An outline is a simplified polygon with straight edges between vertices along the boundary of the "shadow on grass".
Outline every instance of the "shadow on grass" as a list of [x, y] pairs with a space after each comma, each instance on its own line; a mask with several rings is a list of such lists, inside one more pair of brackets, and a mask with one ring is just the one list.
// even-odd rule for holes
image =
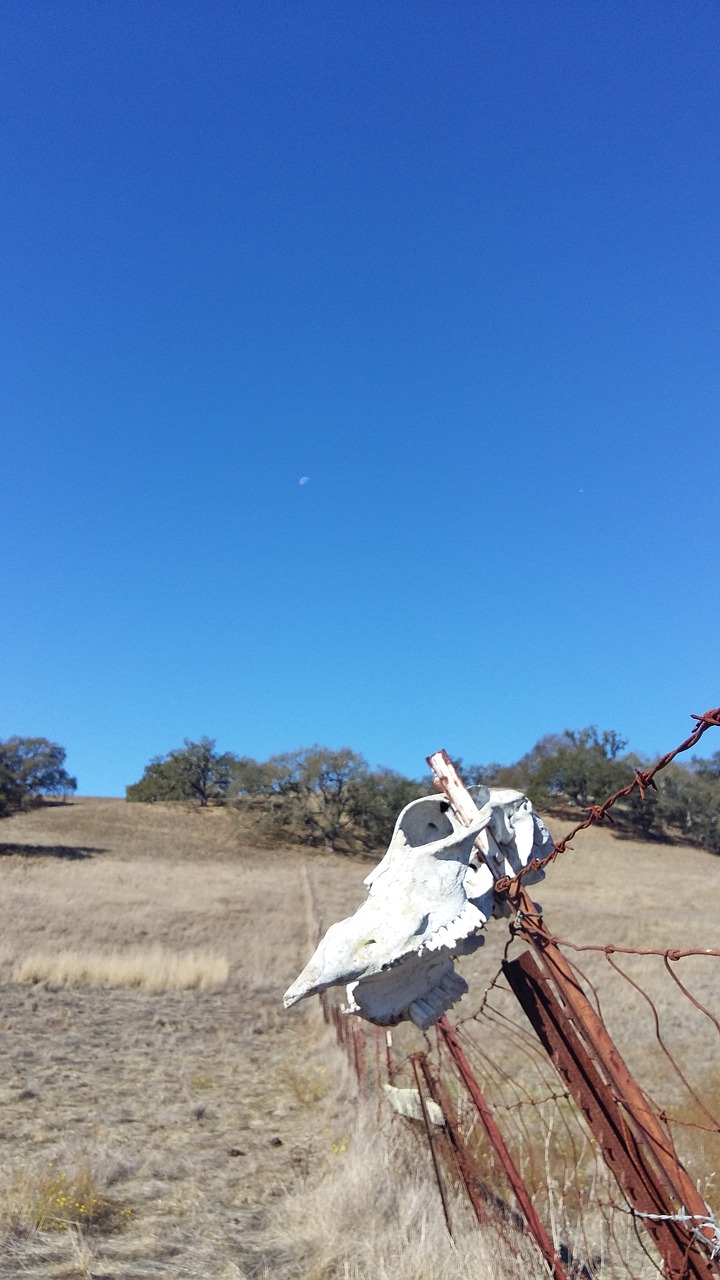
[[0, 843], [0, 856], [21, 856], [27, 858], [51, 857], [69, 860], [85, 860], [97, 855], [108, 851], [104, 848], [60, 845], [40, 845], [16, 843]]

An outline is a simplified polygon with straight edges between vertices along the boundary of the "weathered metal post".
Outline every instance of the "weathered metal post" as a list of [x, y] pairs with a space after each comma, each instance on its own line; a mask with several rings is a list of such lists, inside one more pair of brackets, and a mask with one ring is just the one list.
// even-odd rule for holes
[[421, 1054], [413, 1054], [411, 1060], [420, 1104], [423, 1123], [432, 1160], [437, 1184], [443, 1208], [446, 1226], [449, 1236], [453, 1236], [451, 1217], [446, 1193], [443, 1181], [437, 1152], [435, 1136], [433, 1132], [433, 1127], [428, 1114], [428, 1110], [422, 1088], [418, 1063], [418, 1059], [425, 1056]]
[[360, 1087], [361, 1094], [366, 1097], [367, 1091], [366, 1048], [364, 1031], [359, 1025], [353, 1025], [354, 1059], [355, 1070]]
[[709, 1280], [713, 1273], [709, 1259], [698, 1249], [690, 1250], [687, 1230], [678, 1222], [662, 1185], [658, 1185], [657, 1172], [633, 1129], [633, 1116], [625, 1107], [620, 1111], [615, 1086], [602, 1077], [603, 1063], [599, 1056], [588, 1051], [569, 1009], [557, 999], [548, 975], [528, 951], [516, 960], [504, 963], [503, 968], [508, 981], [558, 1072], [570, 1091], [602, 1149], [606, 1161], [630, 1203], [643, 1221], [665, 1261], [668, 1274], [674, 1276], [691, 1276], [696, 1280]]
[[[468, 1151], [465, 1140], [457, 1121], [453, 1105], [441, 1081], [432, 1074], [426, 1055], [420, 1052], [417, 1059], [431, 1097], [443, 1114], [448, 1142], [479, 1225], [493, 1225], [492, 1205], [498, 1213], [508, 1216], [509, 1206], [500, 1202], [480, 1175]], [[510, 1212], [511, 1220], [521, 1231], [525, 1225], [520, 1215]]]
[[[566, 1043], [569, 1056], [564, 1061], [566, 1083], [591, 1082], [595, 1106], [589, 1107], [581, 1085], [577, 1099], [602, 1146], [619, 1153], [609, 1162], [639, 1219], [644, 1220], [664, 1257], [666, 1274], [674, 1280], [707, 1280], [720, 1273], [717, 1228], [703, 1199], [674, 1152], [671, 1141], [576, 978], [568, 962], [551, 937], [521, 881], [499, 874], [490, 833], [481, 832], [475, 846], [496, 877], [497, 892], [515, 911], [521, 929], [555, 988], [569, 1015], [557, 1018], [557, 1036]], [[427, 760], [459, 820], [468, 826], [477, 808], [445, 752], [437, 752]], [[577, 1060], [580, 1041], [589, 1047], [583, 1072], [577, 1074], [570, 1061]], [[438, 1025], [445, 1037], [444, 1018]], [[533, 1001], [526, 995], [527, 1012]], [[526, 993], [530, 982], [524, 971]], [[518, 999], [522, 985], [517, 977]]]
[[495, 1120], [490, 1107], [483, 1095], [452, 1028], [443, 1016], [437, 1023], [437, 1027], [458, 1071], [460, 1077], [474, 1105], [511, 1186], [519, 1208], [538, 1246], [546, 1260], [556, 1280], [567, 1280], [566, 1273], [549, 1237], [533, 1206], [530, 1194], [513, 1160]]
[[392, 1031], [388, 1028], [385, 1030], [386, 1052], [386, 1061], [388, 1082], [392, 1084], [394, 1078], [395, 1070], [393, 1051]]
[[[651, 1210], [631, 1198], [633, 1207], [656, 1239], [665, 1259], [668, 1276], [698, 1276], [705, 1280], [714, 1273], [720, 1275], [720, 1260], [714, 1256], [717, 1246], [716, 1230], [707, 1205], [677, 1157], [668, 1134], [630, 1071], [597, 1012], [590, 1003], [566, 959], [539, 918], [527, 890], [520, 886], [512, 901], [519, 913], [520, 926], [561, 998], [579, 1036], [589, 1045], [594, 1059], [612, 1088], [603, 1095], [615, 1118], [614, 1122], [620, 1134], [629, 1134], [625, 1141], [626, 1155], [633, 1161], [639, 1178], [652, 1192], [657, 1206]], [[666, 1221], [658, 1224], [646, 1216], [651, 1211]], [[697, 1247], [702, 1241], [711, 1251], [710, 1258]], [[657, 1225], [673, 1230], [654, 1230]]]
[[375, 1059], [375, 1090], [379, 1095], [382, 1085], [381, 1064], [380, 1041], [380, 1029], [376, 1024], [373, 1028]]

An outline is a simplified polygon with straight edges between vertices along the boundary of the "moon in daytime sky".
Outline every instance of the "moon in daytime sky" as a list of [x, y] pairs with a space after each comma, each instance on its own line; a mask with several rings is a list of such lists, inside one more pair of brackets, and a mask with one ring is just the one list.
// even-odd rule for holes
[[310, 477], [308, 476], [302, 476], [299, 481], [299, 484], [302, 486], [306, 485], [309, 481]]

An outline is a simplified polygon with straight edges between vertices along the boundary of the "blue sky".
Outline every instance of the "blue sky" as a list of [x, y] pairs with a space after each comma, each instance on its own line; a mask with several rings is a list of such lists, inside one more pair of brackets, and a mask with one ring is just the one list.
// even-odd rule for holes
[[304, 0], [22, 2], [0, 13], [5, 68], [0, 139], [2, 272], [0, 310], [3, 532], [0, 638], [4, 674], [0, 734], [44, 735], [64, 744], [83, 793], [122, 794], [151, 757], [207, 733], [223, 748], [258, 757], [316, 742], [354, 747], [369, 759], [416, 775], [438, 747], [471, 761], [514, 760], [544, 733], [593, 723], [622, 731], [636, 750], [652, 754], [673, 746], [691, 729], [690, 714], [718, 704], [720, 466], [719, 257], [720, 10], [710, 0], [681, 5], [663, 0], [309, 3]]

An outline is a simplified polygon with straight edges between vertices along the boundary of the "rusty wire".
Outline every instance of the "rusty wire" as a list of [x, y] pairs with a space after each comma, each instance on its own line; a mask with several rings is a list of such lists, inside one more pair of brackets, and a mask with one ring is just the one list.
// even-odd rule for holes
[[690, 956], [701, 956], [720, 957], [720, 950], [709, 948], [694, 948], [684, 949], [670, 948], [666, 949], [629, 947], [616, 944], [578, 944], [566, 939], [550, 934], [550, 940], [557, 945], [569, 948], [577, 952], [599, 952], [609, 956], [616, 953], [621, 954], [648, 956], [660, 956], [669, 961], [675, 962]]
[[[494, 978], [490, 1000], [486, 991], [481, 1006], [471, 1019], [464, 1019], [456, 1029], [465, 1053], [514, 1158], [561, 1254], [571, 1263], [567, 1272], [583, 1276], [594, 1271], [602, 1257], [606, 1275], [634, 1277], [639, 1271], [627, 1256], [622, 1224], [615, 1219], [616, 1210], [627, 1206], [605, 1169], [599, 1149], [574, 1101], [560, 1082], [543, 1050], [528, 1028], [505, 981]], [[500, 1199], [512, 1198], [506, 1179], [486, 1139], [471, 1128], [466, 1130], [470, 1147], [485, 1180]], [[464, 1107], [460, 1117], [467, 1126], [470, 1114]], [[440, 1058], [439, 1067], [445, 1077], [447, 1069]]]
[[691, 1097], [697, 1104], [703, 1113], [715, 1126], [716, 1131], [720, 1132], [720, 1126], [690, 1083], [685, 1073], [670, 1050], [661, 1031], [660, 1018], [659, 1012], [655, 1003], [649, 995], [613, 958], [611, 954], [607, 954], [606, 958], [609, 965], [637, 991], [649, 1006], [654, 1023], [655, 1037], [663, 1055], [670, 1063]]
[[635, 767], [633, 780], [610, 796], [601, 804], [592, 804], [583, 809], [589, 816], [574, 827], [559, 842], [555, 842], [552, 850], [548, 856], [541, 860], [534, 858], [514, 877], [501, 877], [496, 883], [496, 891], [501, 894], [511, 892], [530, 873], [545, 867], [568, 849], [573, 838], [583, 830], [607, 820], [613, 822], [609, 812], [617, 802], [637, 790], [644, 801], [648, 788], [657, 789], [654, 782], [655, 775], [669, 764], [680, 754], [692, 748], [710, 727], [720, 727], [720, 706], [699, 715], [692, 714], [691, 718], [698, 722], [697, 727], [681, 744], [661, 757], [647, 771]]
[[[663, 1055], [691, 1098], [713, 1124], [709, 1129], [697, 1121], [689, 1122], [672, 1117], [673, 1122], [720, 1135], [720, 1119], [710, 1111], [691, 1083], [666, 1042], [661, 1029], [661, 1015], [656, 1002], [638, 980], [625, 971], [613, 957], [617, 954], [642, 957], [658, 957], [662, 959], [664, 968], [684, 997], [713, 1024], [716, 1031], [720, 1034], [720, 1021], [689, 989], [670, 966], [687, 957], [720, 959], [720, 950], [693, 948], [682, 950], [626, 947], [613, 944], [578, 944], [566, 939], [553, 936], [552, 941], [563, 949], [567, 948], [577, 953], [594, 953], [606, 960], [609, 968], [637, 992], [648, 1007], [654, 1028], [654, 1036]], [[592, 981], [589, 974], [572, 961], [568, 960], [577, 978], [591, 993], [598, 1012], [603, 1016], [600, 993], [596, 981]], [[658, 1113], [666, 1119], [672, 1118], [656, 1104]], [[720, 975], [719, 973], [716, 990], [720, 991]], [[665, 1001], [665, 1015], [669, 1011]]]
[[670, 967], [669, 962], [673, 957], [668, 956], [664, 958], [665, 967], [670, 976], [683, 993], [692, 1003], [697, 1008], [707, 1016], [710, 1021], [712, 1021], [719, 1034], [720, 1032], [720, 1021], [686, 988], [677, 975]]
[[[663, 1215], [635, 1210], [613, 1179], [581, 1109], [559, 1079], [516, 1002], [501, 968], [492, 975], [473, 1010], [459, 1019], [454, 1030], [476, 1080], [497, 1121], [504, 1144], [521, 1173], [550, 1230], [559, 1275], [562, 1261], [570, 1263], [569, 1274], [589, 1276], [601, 1265], [605, 1276], [635, 1278], [647, 1260], [660, 1272], [651, 1237], [645, 1234]], [[627, 955], [649, 963], [658, 957], [672, 980], [675, 997], [681, 996], [720, 1033], [720, 1020], [675, 972], [680, 960], [702, 957], [720, 959], [720, 950], [709, 948], [657, 948], [578, 943], [544, 932], [544, 937], [560, 950], [601, 1017], [604, 1004], [610, 1014], [637, 998], [648, 1007], [661, 1062], [674, 1084], [662, 1106], [646, 1092], [646, 1081], [639, 1080], [644, 1096], [668, 1134], [670, 1145], [693, 1152], [699, 1141], [717, 1144], [720, 1156], [720, 1125], [711, 1107], [717, 1099], [704, 1099], [691, 1075], [698, 1067], [681, 1065], [665, 1024], [675, 1017], [670, 1004], [649, 991], [631, 962], [632, 976], [613, 957]], [[484, 1134], [440, 1038], [434, 1047], [426, 1033], [424, 1054], [403, 1053], [395, 1063], [389, 1048], [385, 1078], [417, 1085], [424, 1116], [425, 1139], [433, 1149], [417, 1066], [420, 1060], [453, 1111], [453, 1122], [467, 1147], [476, 1180], [473, 1193], [486, 1200], [491, 1226], [517, 1255], [518, 1216], [502, 1159]], [[720, 727], [720, 707], [695, 717], [695, 732], [646, 770], [636, 769], [633, 781], [599, 805], [588, 806], [586, 818], [575, 826], [541, 863], [535, 860], [515, 878], [504, 877], [495, 887], [519, 909], [523, 874], [553, 861], [579, 832], [610, 818], [611, 807], [637, 790], [643, 799], [656, 774], [679, 754], [692, 748], [710, 727]], [[372, 1053], [364, 1052], [365, 1028], [348, 1035], [350, 1019], [335, 1008], [325, 1011], [362, 1086], [373, 1060], [379, 1092], [383, 1073], [377, 1038]], [[530, 937], [542, 929], [542, 916], [525, 909], [511, 925], [507, 950], [519, 931]], [[604, 987], [605, 977], [635, 994], [613, 1000]], [[566, 954], [587, 953], [592, 977]], [[709, 1208], [707, 1218], [693, 1226], [693, 1235], [716, 1222]], [[716, 1264], [719, 1241], [712, 1242], [711, 1262]], [[673, 1220], [690, 1219], [682, 1205]], [[632, 1248], [626, 1233], [638, 1240]], [[704, 1034], [712, 1036], [706, 1020]]]
[[[544, 1216], [558, 1216], [557, 1196], [565, 1202], [557, 1229], [567, 1233], [574, 1222], [586, 1259], [593, 1259], [597, 1250], [610, 1249], [615, 1259], [608, 1264], [611, 1273], [633, 1275], [635, 1266], [626, 1256], [627, 1242], [616, 1216], [618, 1211], [628, 1212], [630, 1207], [598, 1165], [593, 1170], [592, 1159], [599, 1159], [598, 1149], [587, 1132], [580, 1111], [565, 1094], [540, 1092], [538, 1086], [545, 1073], [536, 1071], [535, 1055], [526, 1055], [524, 1067], [507, 1067], [503, 1046], [509, 1042], [498, 1038], [503, 1027], [486, 1004], [481, 1021], [486, 1027], [482, 1038], [475, 1039], [478, 1029], [471, 1024], [464, 1026], [463, 1044], [479, 1081], [491, 1102], [511, 1150], [523, 1153], [525, 1174], [534, 1193], [544, 1205]], [[649, 1243], [641, 1234], [642, 1214], [632, 1220], [632, 1231], [643, 1254], [658, 1266]], [[717, 1137], [718, 1131], [696, 1121], [685, 1121], [686, 1128]], [[492, 1035], [494, 1042], [493, 1053], [489, 1054], [482, 1041]], [[531, 1071], [536, 1085], [528, 1085], [520, 1076]], [[505, 1051], [518, 1053], [519, 1040], [513, 1037], [513, 1046]], [[715, 1221], [709, 1210], [704, 1223]], [[493, 1180], [492, 1166], [484, 1175]], [[598, 1231], [606, 1245], [598, 1245]]]
[[[649, 1009], [654, 1031], [654, 1037], [663, 1056], [689, 1096], [703, 1114], [711, 1121], [713, 1127], [709, 1128], [696, 1120], [683, 1122], [655, 1103], [658, 1114], [667, 1121], [720, 1135], [720, 1120], [708, 1107], [688, 1079], [676, 1056], [671, 1050], [663, 1033], [661, 1014], [656, 1002], [645, 988], [612, 958], [615, 953], [644, 956], [659, 956], [663, 959], [664, 967], [688, 1001], [712, 1022], [716, 1030], [720, 1033], [720, 1021], [689, 990], [672, 971], [668, 962], [677, 958], [673, 951], [612, 947], [588, 947], [574, 944], [573, 949], [577, 951], [593, 950], [603, 955], [610, 969], [638, 993]], [[600, 994], [597, 985], [577, 965], [573, 965], [574, 972], [593, 992], [599, 1010]], [[678, 955], [685, 956], [709, 956], [717, 958], [720, 952], [707, 950], [689, 950]], [[666, 1000], [664, 1014], [670, 1016]], [[720, 991], [720, 973], [719, 975], [716, 990]], [[573, 945], [563, 941], [562, 946]], [[606, 1005], [609, 999], [605, 996]]]
[[[472, 1014], [463, 1018], [455, 1029], [473, 1073], [494, 1113], [504, 1139], [548, 1229], [559, 1258], [570, 1263], [566, 1274], [591, 1275], [601, 1264], [607, 1277], [638, 1279], [643, 1263], [659, 1267], [653, 1245], [644, 1232], [655, 1225], [648, 1214], [634, 1212], [605, 1169], [599, 1148], [575, 1102], [569, 1096], [519, 1010], [502, 973], [493, 973]], [[597, 973], [607, 972], [607, 981], [624, 984], [649, 1006], [663, 1061], [678, 1068], [674, 1077], [682, 1085], [693, 1112], [686, 1114], [676, 1107], [652, 1105], [670, 1133], [672, 1143], [693, 1151], [699, 1139], [716, 1142], [720, 1139], [720, 1125], [714, 1125], [712, 1111], [676, 1061], [662, 1024], [673, 1013], [649, 994], [635, 972], [631, 975], [614, 959], [615, 953], [637, 956], [634, 967], [661, 963], [674, 979], [675, 950], [575, 944], [565, 938], [553, 940], [570, 951], [596, 957], [592, 976], [573, 962], [573, 970], [599, 1008], [615, 1003]], [[487, 1206], [486, 1224], [518, 1258], [518, 1214], [506, 1173], [471, 1107], [444, 1051], [425, 1034], [422, 1038], [433, 1074], [443, 1088], [471, 1157], [475, 1189]], [[353, 1042], [358, 1033], [374, 1035], [360, 1020], [333, 1010], [350, 1064], [357, 1075], [363, 1055]], [[720, 1023], [678, 978], [672, 989], [718, 1030]], [[417, 1085], [412, 1051], [394, 1065], [393, 1082]], [[379, 1089], [385, 1064], [379, 1054], [368, 1051], [367, 1066], [373, 1061]], [[703, 956], [719, 959], [707, 949], [687, 949], [688, 958]], [[416, 1123], [415, 1134], [424, 1147], [431, 1139]]]

